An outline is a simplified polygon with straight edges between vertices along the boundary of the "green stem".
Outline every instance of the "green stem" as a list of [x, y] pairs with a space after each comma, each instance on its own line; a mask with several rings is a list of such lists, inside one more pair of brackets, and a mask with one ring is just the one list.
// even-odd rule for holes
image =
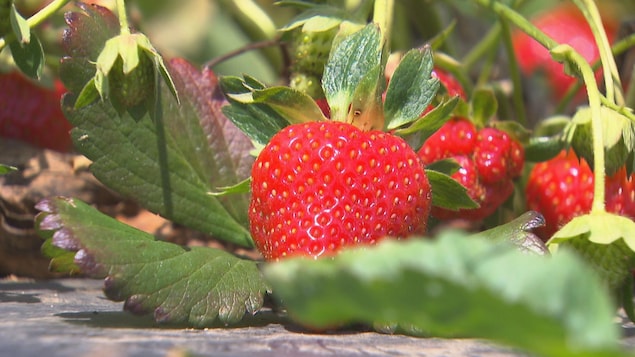
[[527, 124], [526, 112], [524, 102], [521, 81], [521, 74], [512, 42], [511, 31], [507, 20], [501, 18], [500, 22], [502, 26], [503, 40], [504, 45], [509, 64], [510, 76], [513, 88], [512, 97], [516, 119], [521, 125], [526, 126]]
[[393, 18], [394, 4], [394, 0], [375, 0], [373, 14], [373, 20], [379, 27], [381, 31], [381, 45], [384, 50], [385, 58], [389, 52], [390, 46], [390, 36], [392, 29]]
[[598, 8], [593, 0], [573, 0], [585, 17], [590, 26], [598, 48], [601, 62], [603, 69], [603, 73], [606, 90], [606, 97], [611, 101], [615, 101], [619, 104], [624, 104], [624, 99], [621, 92], [621, 85], [616, 63], [612, 53], [611, 46], [604, 28], [602, 22]]
[[557, 46], [557, 42], [534, 25], [519, 13], [509, 7], [494, 0], [472, 0], [484, 7], [488, 8], [499, 16], [506, 19], [510, 23], [514, 25], [534, 39], [547, 49], [551, 49]]
[[[500, 3], [495, 0], [473, 0], [479, 4], [490, 9], [499, 16], [505, 19], [510, 23], [515, 25], [538, 42], [544, 47], [548, 49], [554, 58], [559, 61], [567, 61], [576, 65], [582, 76], [586, 86], [592, 118], [593, 147], [594, 167], [594, 198], [592, 206], [592, 212], [605, 212], [605, 193], [604, 189], [605, 179], [605, 161], [601, 112], [602, 104], [601, 98], [594, 72], [590, 64], [576, 51], [570, 45], [560, 45], [517, 12], [505, 5]], [[573, 0], [576, 1], [588, 1], [586, 0]]]
[[117, 0], [116, 3], [116, 7], [120, 25], [120, 34], [123, 35], [129, 35], [130, 33], [130, 29], [127, 17], [125, 2], [125, 0]]
[[569, 45], [561, 45], [551, 51], [554, 57], [563, 60], [567, 60], [571, 63], [575, 63], [582, 76], [584, 82], [586, 86], [591, 114], [592, 137], [594, 166], [593, 168], [594, 176], [594, 197], [591, 212], [605, 212], [605, 156], [603, 139], [602, 116], [601, 110], [602, 106], [602, 100], [593, 69], [585, 59]]
[[[69, 0], [54, 0], [46, 6], [26, 20], [28, 25], [31, 29], [39, 25], [47, 19], [54, 15], [58, 11], [63, 7], [71, 1]], [[7, 34], [4, 38], [0, 38], [0, 51], [4, 48], [9, 41], [14, 39], [16, 35], [12, 34]]]
[[492, 49], [497, 46], [498, 46], [501, 34], [501, 27], [499, 23], [496, 23], [488, 32], [478, 44], [476, 45], [462, 58], [461, 63], [465, 71], [469, 72], [474, 66], [485, 54], [493, 52]]
[[[611, 50], [613, 57], [617, 57], [635, 46], [635, 34], [632, 34], [619, 40], [613, 44]], [[554, 111], [557, 113], [562, 113], [565, 111], [566, 107], [571, 101], [575, 95], [582, 87], [582, 82], [577, 81], [566, 91], [562, 99], [558, 104]], [[629, 86], [629, 92], [633, 92], [625, 94], [625, 102], [622, 106], [633, 108], [635, 105], [635, 86]], [[592, 65], [593, 70], [595, 71], [601, 66], [601, 61], [597, 60]], [[629, 83], [633, 83], [633, 79], [630, 79]]]

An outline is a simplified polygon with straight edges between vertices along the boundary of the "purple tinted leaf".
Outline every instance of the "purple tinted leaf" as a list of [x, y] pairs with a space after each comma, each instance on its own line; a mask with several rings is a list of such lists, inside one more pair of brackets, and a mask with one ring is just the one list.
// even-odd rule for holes
[[209, 326], [218, 322], [225, 324], [237, 323], [247, 313], [254, 313], [263, 305], [264, 295], [268, 290], [255, 261], [241, 259], [221, 250], [204, 247], [187, 248], [174, 244], [155, 240], [153, 236], [123, 224], [80, 201], [57, 198], [40, 202], [38, 206], [49, 211], [40, 214], [57, 217], [53, 221], [63, 226], [54, 232], [53, 244], [58, 247], [76, 251], [75, 263], [88, 277], [105, 278], [104, 291], [109, 300], [124, 301], [124, 309], [135, 314], [153, 313], [157, 322], [176, 323], [187, 323], [196, 327]]

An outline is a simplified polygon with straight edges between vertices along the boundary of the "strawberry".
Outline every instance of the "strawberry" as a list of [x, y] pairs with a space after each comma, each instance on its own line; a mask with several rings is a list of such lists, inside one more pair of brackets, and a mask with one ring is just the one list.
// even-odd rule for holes
[[69, 133], [71, 126], [65, 117], [61, 109], [61, 97], [65, 90], [61, 82], [55, 80], [55, 88], [46, 88], [32, 81], [17, 71], [0, 74], [0, 102], [0, 136], [24, 141], [39, 147], [52, 149], [64, 152], [72, 150], [72, 143]]
[[331, 28], [323, 31], [305, 31], [300, 27], [288, 31], [285, 35], [288, 40], [288, 46], [291, 62], [290, 87], [301, 91], [315, 98], [319, 98], [324, 96], [321, 86], [321, 80], [324, 69], [329, 56], [333, 40], [339, 30], [339, 26], [335, 26]]
[[449, 73], [439, 68], [434, 68], [432, 72], [432, 76], [438, 78], [442, 89], [444, 89], [448, 96], [452, 97], [457, 96], [464, 100], [467, 98], [463, 87], [457, 79]]
[[[573, 150], [563, 151], [556, 157], [547, 161], [536, 164], [530, 172], [525, 190], [528, 209], [542, 213], [545, 218], [546, 225], [536, 230], [537, 235], [545, 240], [551, 237], [555, 232], [572, 219], [577, 216], [590, 212], [593, 200], [594, 176], [586, 160], [578, 158]], [[614, 175], [607, 177], [605, 188], [607, 211], [635, 219], [635, 186], [632, 175], [628, 177], [624, 167]]]
[[252, 194], [249, 211], [250, 229], [256, 245], [265, 258], [271, 260], [297, 255], [316, 257], [335, 253], [342, 247], [360, 244], [373, 244], [385, 236], [404, 237], [425, 232], [431, 204], [431, 188], [419, 156], [399, 137], [380, 131], [363, 131], [347, 123], [326, 121], [290, 125], [274, 135], [256, 159], [252, 172]]
[[453, 211], [437, 207], [432, 208], [431, 215], [441, 220], [460, 218], [474, 221], [481, 220], [492, 214], [495, 210], [509, 198], [513, 192], [513, 179], [520, 176], [524, 163], [524, 148], [506, 133], [494, 128], [484, 128], [478, 131], [470, 121], [464, 118], [455, 117], [451, 119], [426, 141], [418, 153], [424, 163], [428, 164], [442, 159], [453, 158], [462, 167], [451, 176], [468, 190], [468, 195], [481, 206], [475, 209], [464, 209], [457, 211]]
[[[599, 52], [590, 28], [584, 17], [577, 7], [571, 3], [562, 3], [539, 14], [531, 20], [534, 25], [558, 42], [570, 45], [591, 63], [599, 59]], [[522, 72], [529, 77], [539, 71], [543, 71], [554, 95], [560, 99], [570, 86], [575, 83], [576, 79], [565, 74], [563, 65], [553, 60], [548, 50], [524, 32], [516, 31], [513, 35], [512, 41], [517, 60]], [[611, 21], [610, 17], [604, 16], [604, 26], [611, 44], [616, 37], [618, 26]]]
[[152, 96], [155, 88], [154, 66], [151, 59], [143, 51], [139, 51], [139, 64], [129, 74], [123, 74], [123, 60], [118, 56], [108, 76], [109, 84], [109, 93], [112, 104], [117, 108], [121, 108], [125, 109], [134, 107], [141, 104], [148, 98]]

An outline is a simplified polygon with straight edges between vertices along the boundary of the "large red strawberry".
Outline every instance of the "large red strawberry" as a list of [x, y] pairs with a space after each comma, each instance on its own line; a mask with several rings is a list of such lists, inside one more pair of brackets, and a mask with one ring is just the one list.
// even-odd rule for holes
[[[589, 62], [595, 62], [599, 57], [599, 52], [591, 29], [584, 17], [577, 7], [571, 3], [566, 2], [557, 5], [539, 14], [531, 20], [533, 24], [556, 41], [563, 44], [569, 44]], [[550, 85], [555, 96], [560, 98], [573, 83], [577, 80], [565, 74], [563, 64], [556, 62], [551, 56], [548, 50], [524, 32], [518, 31], [513, 34], [513, 46], [519, 66], [526, 75], [532, 75], [539, 71], [543, 71], [546, 79]], [[618, 26], [606, 15], [604, 25], [610, 43], [615, 39]]]
[[252, 172], [252, 197], [249, 211], [250, 229], [256, 245], [265, 258], [270, 260], [295, 255], [321, 256], [334, 253], [341, 247], [362, 244], [373, 244], [384, 236], [404, 237], [425, 232], [431, 204], [431, 188], [419, 156], [401, 139], [391, 134], [379, 131], [365, 132], [347, 123], [325, 121], [291, 125], [274, 135], [255, 161]]
[[[590, 167], [586, 161], [577, 157], [573, 150], [562, 152], [554, 158], [537, 164], [531, 170], [525, 191], [526, 191], [527, 208], [543, 213], [547, 225], [535, 231], [542, 239], [547, 240], [559, 229], [576, 216], [588, 213], [591, 209], [593, 198], [594, 177]], [[632, 176], [627, 176], [625, 168], [621, 168], [615, 175], [607, 177], [605, 189], [607, 211], [635, 219], [635, 184]]]
[[24, 141], [36, 146], [62, 151], [70, 151], [72, 144], [69, 133], [71, 126], [65, 117], [61, 109], [60, 99], [65, 90], [61, 82], [56, 81], [54, 89], [46, 88], [32, 81], [17, 71], [0, 74], [0, 124], [0, 136]]
[[455, 117], [451, 119], [426, 141], [418, 153], [424, 163], [429, 164], [442, 159], [452, 158], [460, 165], [460, 169], [451, 176], [468, 190], [468, 195], [481, 207], [474, 209], [463, 209], [456, 211], [436, 207], [432, 209], [431, 215], [441, 220], [460, 218], [475, 221], [481, 220], [490, 215], [513, 194], [513, 179], [520, 176], [524, 163], [524, 150], [520, 144], [503, 131], [493, 128], [484, 128], [479, 131], [470, 121], [464, 118]]

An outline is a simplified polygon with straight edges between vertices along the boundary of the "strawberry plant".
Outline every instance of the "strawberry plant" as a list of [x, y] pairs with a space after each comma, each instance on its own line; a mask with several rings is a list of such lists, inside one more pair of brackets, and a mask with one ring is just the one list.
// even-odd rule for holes
[[[272, 44], [259, 58], [279, 70], [273, 79], [258, 74], [256, 61], [233, 72], [221, 69], [230, 56], [212, 60], [173, 55], [144, 32], [143, 20], [129, 20], [124, 0], [118, 0], [112, 10], [79, 2], [65, 13], [58, 74], [67, 90], [60, 107], [72, 126], [73, 149], [89, 158], [93, 175], [107, 187], [166, 219], [214, 238], [222, 247], [180, 246], [133, 228], [72, 197], [51, 197], [39, 202], [36, 223], [52, 270], [103, 279], [106, 298], [122, 302], [126, 312], [153, 315], [157, 323], [180, 324], [198, 328], [233, 325], [269, 306], [284, 320], [319, 330], [359, 325], [382, 332], [426, 336], [486, 338], [543, 356], [625, 356], [613, 318], [620, 306], [634, 319], [631, 273], [635, 247], [635, 229], [632, 194], [634, 117], [614, 56], [635, 46], [632, 34], [617, 43], [592, 0], [571, 1], [591, 34], [584, 38], [597, 49], [597, 57], [586, 58], [577, 47], [531, 21], [526, 2], [475, 0], [467, 2], [485, 16], [473, 16], [456, 2], [411, 2], [413, 10], [431, 17], [440, 9], [492, 29], [477, 43], [461, 40], [461, 23], [409, 19], [395, 1], [278, 1], [291, 15], [278, 17], [277, 10], [246, 11], [240, 5], [226, 8], [250, 37], [249, 50]], [[587, 101], [574, 110], [541, 119], [534, 128], [526, 114], [521, 73], [526, 56], [513, 53], [520, 42], [517, 32], [529, 37], [549, 53], [548, 65], [584, 83]], [[37, 79], [45, 61], [34, 31], [42, 17], [52, 17], [67, 1], [55, 1], [25, 20], [14, 6], [0, 8], [10, 22], [0, 46], [8, 45], [17, 68]], [[0, 164], [0, 174], [10, 175], [16, 168]], [[403, 44], [406, 38], [418, 38], [417, 43]], [[215, 30], [210, 38], [222, 40]]]

